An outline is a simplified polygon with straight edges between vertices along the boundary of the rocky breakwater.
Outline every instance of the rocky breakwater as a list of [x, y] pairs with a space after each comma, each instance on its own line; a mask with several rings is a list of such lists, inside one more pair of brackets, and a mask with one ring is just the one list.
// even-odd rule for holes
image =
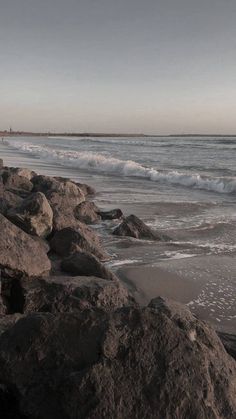
[[5, 419], [15, 419], [146, 418], [234, 418], [236, 414], [236, 362], [225, 350], [218, 336], [208, 325], [194, 317], [187, 308], [159, 297], [151, 301], [148, 307], [139, 307], [117, 277], [105, 267], [103, 262], [110, 257], [103, 249], [99, 236], [86, 223], [92, 223], [105, 218], [122, 218], [118, 234], [127, 234], [137, 238], [165, 239], [147, 230], [140, 220], [132, 216], [125, 219], [120, 211], [104, 212], [99, 210], [91, 200], [92, 189], [88, 185], [78, 184], [63, 178], [54, 178], [38, 175], [25, 169], [6, 168], [0, 160], [0, 229], [1, 233], [0, 250], [1, 286], [0, 309], [0, 415]]

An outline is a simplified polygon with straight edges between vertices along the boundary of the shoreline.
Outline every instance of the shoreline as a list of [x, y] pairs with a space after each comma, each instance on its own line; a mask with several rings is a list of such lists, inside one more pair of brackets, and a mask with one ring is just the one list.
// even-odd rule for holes
[[[103, 212], [93, 201], [96, 192], [91, 186], [60, 177], [49, 177], [24, 168], [6, 167], [0, 158], [0, 228], [1, 232], [0, 251], [1, 286], [0, 303], [0, 395], [1, 403], [0, 410], [4, 417], [45, 419], [51, 417], [74, 419], [78, 411], [81, 418], [110, 417], [188, 417], [194, 406], [195, 416], [208, 416], [210, 411], [220, 412], [227, 407], [227, 417], [231, 418], [236, 408], [235, 394], [236, 364], [235, 335], [216, 332], [210, 325], [193, 315], [187, 306], [169, 298], [174, 291], [176, 297], [186, 303], [198, 296], [198, 283], [194, 278], [196, 289], [189, 285], [189, 279], [178, 273], [177, 267], [173, 265], [174, 273], [159, 267], [137, 266], [123, 272], [119, 277], [104, 264], [112, 257], [107, 252], [95, 228], [89, 225], [102, 220], [118, 220], [119, 224], [114, 230], [109, 223], [109, 235], [132, 238], [142, 245], [142, 241], [165, 242], [171, 238], [151, 229], [135, 215], [125, 216], [119, 208]], [[181, 406], [178, 402], [181, 388]], [[164, 293], [169, 295], [162, 297], [157, 296]], [[144, 284], [149, 293], [145, 293]]]
[[[195, 257], [178, 260], [170, 260], [157, 262], [156, 266], [144, 265], [124, 267], [120, 267], [117, 272], [118, 277], [127, 287], [141, 305], [147, 305], [153, 297], [158, 296], [177, 301], [189, 307], [192, 313], [200, 319], [209, 323], [216, 330], [226, 333], [235, 333], [236, 327], [236, 303], [234, 298], [235, 282], [234, 277], [229, 278], [222, 283], [221, 279], [216, 277], [213, 279], [210, 273], [210, 268], [212, 264], [217, 263], [217, 257]], [[233, 258], [225, 257], [218, 262], [226, 266], [233, 262], [236, 270], [236, 263]], [[201, 266], [201, 270], [197, 268]]]
[[[180, 252], [188, 253], [188, 247], [183, 244], [174, 245], [170, 243], [157, 243], [149, 244], [144, 241], [116, 240], [109, 234], [109, 230], [113, 226], [101, 225], [97, 231], [103, 235], [103, 239], [106, 250], [118, 256], [118, 260], [133, 259], [132, 265], [114, 265], [113, 271], [121, 273], [123, 279], [127, 284], [126, 270], [129, 276], [131, 271], [135, 268], [137, 260], [140, 271], [145, 272], [143, 283], [141, 283], [141, 274], [137, 271], [137, 278], [129, 278], [136, 288], [136, 281], [141, 293], [137, 300], [148, 302], [146, 295], [151, 299], [158, 295], [163, 295], [184, 303], [190, 303], [176, 286], [176, 277], [182, 280], [181, 288], [186, 290], [187, 295], [192, 295], [194, 289], [193, 301], [198, 301], [196, 294], [198, 289], [200, 298], [199, 303], [205, 304], [190, 308], [203, 319], [212, 323], [215, 327], [230, 333], [236, 330], [236, 303], [229, 309], [230, 292], [236, 294], [236, 285], [228, 271], [231, 266], [231, 272], [236, 272], [236, 263], [234, 264], [232, 259], [228, 258], [223, 255], [212, 259], [205, 255], [203, 250], [192, 248], [191, 252], [196, 253], [196, 257], [184, 258], [178, 261], [169, 256], [163, 261], [162, 253], [173, 254]], [[118, 204], [126, 216], [133, 212], [143, 219], [143, 213], [148, 219], [155, 213], [164, 220], [166, 212], [173, 217], [187, 210], [189, 216], [194, 216], [201, 206], [202, 210], [209, 208], [207, 203], [181, 203], [180, 207], [178, 203], [167, 203], [163, 202], [153, 203], [146, 208], [144, 203], [119, 203], [117, 198], [116, 202], [108, 201], [110, 189], [106, 191], [106, 202], [99, 192], [99, 182], [94, 178], [92, 185], [99, 193], [92, 198], [100, 208], [111, 209]], [[91, 184], [91, 180], [86, 174], [82, 174], [71, 168], [67, 169], [61, 166], [52, 165], [48, 162], [43, 163], [37, 159], [31, 158], [18, 151], [9, 149], [8, 145], [0, 144], [0, 152], [8, 166], [15, 166], [17, 157], [19, 155], [19, 166], [27, 167], [41, 174], [52, 176], [61, 176]], [[221, 272], [222, 279], [218, 277], [216, 285], [213, 285], [215, 276], [212, 266], [216, 266], [216, 270]], [[163, 276], [157, 284], [157, 277], [158, 269], [161, 269]], [[150, 288], [149, 290], [144, 278], [148, 275]], [[156, 263], [154, 268], [152, 262], [148, 262], [149, 257]], [[201, 236], [205, 235], [207, 231], [203, 230]], [[141, 259], [147, 258], [144, 262], [140, 263]], [[214, 314], [217, 318], [221, 321], [214, 320]], [[222, 320], [222, 314], [227, 320]], [[209, 304], [209, 311], [205, 308]], [[201, 266], [200, 272], [197, 265]], [[169, 283], [169, 291], [166, 283]], [[187, 235], [185, 240], [189, 240]], [[222, 262], [217, 261], [217, 258]]]

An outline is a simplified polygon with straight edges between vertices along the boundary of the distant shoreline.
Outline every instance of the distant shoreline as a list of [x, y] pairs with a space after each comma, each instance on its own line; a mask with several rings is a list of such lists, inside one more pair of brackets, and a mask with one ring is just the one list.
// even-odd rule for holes
[[139, 134], [131, 133], [86, 133], [87, 132], [81, 133], [62, 133], [42, 132], [38, 132], [10, 131], [12, 132], [6, 131], [0, 131], [0, 137], [24, 136], [53, 137], [61, 136], [62, 137], [119, 137], [141, 137], [139, 138], [148, 137], [161, 137], [168, 138], [175, 137], [179, 138], [186, 137], [218, 137], [220, 138], [225, 137], [229, 138], [236, 137], [236, 134], [178, 134], [171, 134], [167, 135], [155, 134], [147, 134], [137, 133]]

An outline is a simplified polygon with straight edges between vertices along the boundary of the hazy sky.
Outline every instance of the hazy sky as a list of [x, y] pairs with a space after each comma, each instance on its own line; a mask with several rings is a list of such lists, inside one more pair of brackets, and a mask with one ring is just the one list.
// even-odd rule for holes
[[236, 133], [236, 0], [0, 0], [0, 128], [36, 130], [169, 133], [198, 132]]

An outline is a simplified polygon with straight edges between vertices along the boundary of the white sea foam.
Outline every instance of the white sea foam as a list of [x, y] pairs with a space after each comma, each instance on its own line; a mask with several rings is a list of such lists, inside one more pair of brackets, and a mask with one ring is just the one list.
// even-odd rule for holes
[[107, 266], [112, 267], [120, 266], [125, 265], [132, 264], [140, 262], [140, 259], [125, 259], [123, 260], [118, 260], [112, 261], [107, 263]]
[[177, 170], [167, 171], [162, 171], [152, 168], [146, 167], [132, 160], [122, 160], [105, 155], [92, 152], [82, 152], [66, 150], [56, 150], [43, 145], [35, 145], [31, 143], [22, 143], [18, 141], [10, 141], [10, 144], [14, 147], [26, 152], [43, 158], [52, 161], [59, 163], [62, 165], [76, 167], [80, 169], [85, 169], [108, 174], [121, 176], [138, 177], [148, 179], [154, 182], [161, 182], [210, 191], [226, 194], [236, 193], [236, 177], [204, 177], [197, 173], [193, 174], [184, 173]]

